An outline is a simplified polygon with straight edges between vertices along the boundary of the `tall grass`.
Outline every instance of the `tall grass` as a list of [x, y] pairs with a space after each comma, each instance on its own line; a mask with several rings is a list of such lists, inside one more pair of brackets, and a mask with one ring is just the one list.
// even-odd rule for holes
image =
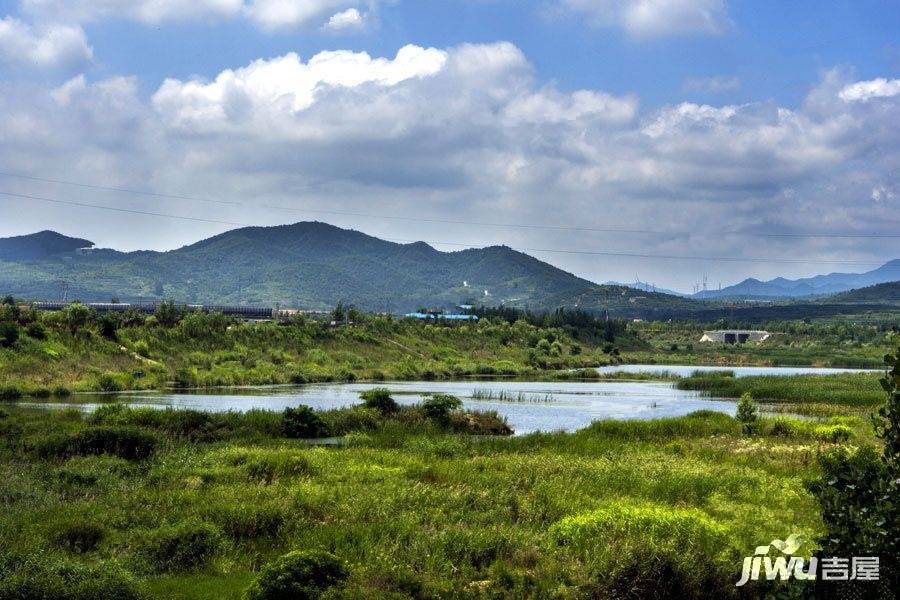
[[734, 377], [732, 373], [710, 372], [696, 374], [678, 381], [676, 385], [679, 389], [703, 391], [712, 396], [737, 398], [749, 391], [755, 399], [765, 402], [813, 403], [854, 406], [873, 406], [883, 401], [884, 393], [878, 381], [881, 375], [875, 373], [853, 373], [826, 375], [765, 376]]
[[476, 388], [470, 395], [471, 400], [484, 401], [489, 401], [513, 403], [551, 403], [555, 402], [555, 398], [552, 393], [540, 394], [527, 393], [521, 391], [517, 392], [513, 392], [505, 390], [497, 390], [482, 388]]

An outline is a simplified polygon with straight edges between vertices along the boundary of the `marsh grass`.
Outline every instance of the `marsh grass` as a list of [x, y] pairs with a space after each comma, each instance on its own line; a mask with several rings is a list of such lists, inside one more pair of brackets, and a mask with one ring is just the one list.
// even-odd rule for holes
[[819, 404], [858, 407], [874, 406], [883, 401], [884, 392], [879, 385], [879, 373], [850, 373], [826, 375], [770, 376], [750, 376], [737, 378], [728, 372], [716, 372], [696, 373], [677, 381], [676, 385], [679, 389], [703, 391], [713, 396], [733, 398], [740, 398], [744, 393], [751, 392], [754, 398], [762, 402], [782, 402], [800, 404], [812, 403]]
[[556, 400], [552, 393], [540, 394], [527, 393], [521, 391], [515, 392], [482, 388], [476, 388], [471, 392], [470, 397], [472, 400], [483, 401], [492, 401], [497, 402], [535, 404], [554, 403]]
[[[196, 436], [196, 416], [152, 415], [140, 409], [107, 408], [87, 417], [11, 407], [2, 422], [20, 429], [20, 443], [0, 445], [0, 475], [3, 479], [0, 556], [12, 551], [50, 565], [65, 560], [102, 572], [122, 598], [140, 588], [159, 598], [240, 596], [263, 566], [294, 549], [322, 549], [335, 554], [350, 572], [341, 594], [353, 598], [413, 595], [420, 597], [592, 597], [630, 592], [644, 597], [663, 582], [687, 596], [731, 596], [741, 558], [758, 544], [794, 532], [814, 537], [821, 529], [815, 504], [802, 485], [803, 478], [816, 472], [815, 449], [835, 444], [835, 428], [850, 428], [854, 445], [872, 439], [865, 420], [850, 416], [825, 422], [761, 416], [759, 430], [747, 438], [732, 417], [709, 411], [654, 421], [605, 421], [573, 434], [539, 434], [503, 439], [456, 434], [413, 409], [386, 418], [376, 410], [361, 408], [321, 413], [326, 424], [353, 432], [344, 446], [323, 449], [280, 437], [279, 414], [217, 415], [199, 424], [220, 434]], [[69, 436], [95, 427], [135, 427], [161, 439], [155, 453], [139, 461], [105, 455], [37, 458], [25, 442], [57, 432]], [[51, 566], [32, 571], [18, 563], [6, 567], [9, 581], [55, 581]], [[95, 544], [80, 532], [81, 522], [102, 524], [102, 539]], [[58, 532], [68, 528], [67, 538], [86, 541], [62, 542]]]

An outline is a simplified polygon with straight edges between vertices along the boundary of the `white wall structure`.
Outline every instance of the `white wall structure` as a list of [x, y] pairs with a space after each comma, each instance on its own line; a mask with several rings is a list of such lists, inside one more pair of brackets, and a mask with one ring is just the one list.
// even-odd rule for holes
[[770, 332], [759, 330], [718, 330], [714, 331], [705, 331], [699, 342], [713, 342], [734, 344], [737, 343], [745, 343], [749, 341], [756, 342], [764, 342], [772, 335]]

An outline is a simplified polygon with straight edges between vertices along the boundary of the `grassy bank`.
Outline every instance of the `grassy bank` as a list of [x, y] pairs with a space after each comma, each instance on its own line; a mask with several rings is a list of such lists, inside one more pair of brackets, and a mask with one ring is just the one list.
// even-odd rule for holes
[[[357, 323], [338, 326], [303, 318], [290, 323], [243, 323], [215, 314], [192, 314], [170, 318], [127, 315], [110, 321], [98, 315], [83, 315], [80, 321], [69, 312], [18, 315], [15, 341], [0, 345], [0, 398], [25, 394], [43, 396], [70, 391], [111, 391], [166, 387], [200, 387], [297, 383], [338, 380], [433, 379], [468, 377], [541, 377], [555, 370], [593, 366], [615, 360], [613, 356], [592, 343], [593, 336], [575, 328], [534, 326], [528, 323], [485, 319], [477, 323], [431, 324], [371, 315], [358, 315]], [[637, 340], [624, 336], [618, 343], [636, 345]], [[608, 342], [609, 353], [619, 349]]]
[[[733, 418], [712, 412], [648, 422], [601, 422], [574, 434], [538, 434], [513, 439], [465, 435], [421, 412], [402, 416], [359, 409], [318, 414], [331, 433], [346, 434], [344, 446], [318, 448], [285, 436], [284, 416], [261, 412], [221, 416], [125, 409], [113, 405], [88, 416], [74, 411], [43, 412], [9, 406], [0, 420], [0, 476], [3, 480], [0, 519], [0, 598], [39, 582], [59, 598], [239, 598], [265, 564], [291, 550], [323, 550], [334, 554], [347, 570], [347, 580], [329, 598], [533, 598], [646, 597], [661, 584], [684, 597], [732, 597], [742, 558], [758, 545], [794, 532], [813, 537], [821, 531], [818, 508], [803, 486], [804, 479], [816, 473], [816, 453], [836, 440], [816, 428], [841, 426], [852, 444], [866, 443], [872, 435], [863, 419], [847, 419], [827, 425], [784, 419], [763, 421], [754, 435], [745, 436]], [[97, 588], [92, 595], [74, 595], [77, 590]]]
[[759, 376], [735, 377], [733, 372], [717, 372], [695, 373], [676, 382], [678, 389], [703, 391], [717, 397], [738, 398], [749, 392], [757, 401], [799, 404], [821, 404], [851, 407], [871, 407], [883, 402], [884, 392], [879, 382], [881, 373], [854, 373], [823, 375], [775, 376]]
[[[624, 353], [623, 360], [636, 363], [741, 366], [808, 366], [862, 368], [881, 368], [884, 354], [892, 349], [897, 331], [897, 314], [845, 316], [819, 320], [797, 321], [789, 320], [759, 323], [723, 322], [708, 323], [686, 322], [645, 322], [630, 324], [630, 329], [650, 347]], [[764, 342], [735, 345], [699, 342], [704, 331], [724, 328], [763, 329], [775, 334]]]

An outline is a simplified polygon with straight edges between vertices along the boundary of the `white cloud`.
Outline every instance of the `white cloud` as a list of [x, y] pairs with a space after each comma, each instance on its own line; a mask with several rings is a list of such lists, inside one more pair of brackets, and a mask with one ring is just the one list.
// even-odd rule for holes
[[724, 0], [557, 0], [563, 10], [578, 12], [586, 15], [594, 25], [603, 27], [612, 26], [622, 27], [631, 35], [641, 37], [651, 37], [681, 34], [720, 34], [730, 26]]
[[713, 77], [694, 77], [686, 79], [682, 87], [685, 91], [718, 94], [730, 92], [738, 90], [742, 86], [739, 77], [715, 76]]
[[318, 19], [324, 20], [329, 15], [341, 10], [345, 21], [350, 15], [346, 12], [364, 3], [373, 4], [378, 0], [51, 0], [22, 0], [22, 7], [24, 12], [44, 18], [82, 22], [88, 22], [109, 19], [126, 19], [151, 24], [166, 22], [195, 21], [246, 18], [266, 29], [279, 29], [306, 25]]
[[863, 81], [848, 85], [840, 91], [840, 98], [846, 102], [865, 102], [874, 98], [887, 98], [897, 96], [900, 92], [900, 79], [888, 80], [884, 78], [879, 78], [869, 81]]
[[81, 66], [93, 59], [93, 52], [87, 41], [84, 31], [79, 26], [63, 25], [50, 25], [36, 28], [10, 16], [0, 19], [0, 64], [45, 69], [67, 69]]
[[227, 128], [236, 124], [263, 120], [270, 123], [289, 117], [310, 107], [316, 100], [317, 94], [327, 93], [329, 88], [353, 88], [368, 84], [389, 87], [409, 79], [430, 76], [442, 70], [448, 55], [440, 50], [407, 46], [400, 49], [393, 60], [381, 58], [373, 59], [366, 53], [343, 51], [321, 52], [304, 64], [294, 52], [272, 60], [259, 60], [242, 69], [222, 71], [213, 82], [166, 80], [153, 97], [153, 105], [170, 124], [182, 127], [206, 129]]
[[[321, 218], [386, 237], [535, 247], [596, 249], [638, 253], [866, 259], [896, 251], [895, 240], [774, 240], [762, 245], [736, 235], [709, 235], [716, 231], [804, 232], [826, 230], [897, 231], [900, 209], [890, 174], [900, 163], [900, 94], [874, 102], [846, 102], [840, 94], [858, 84], [845, 72], [831, 70], [798, 108], [768, 102], [728, 105], [688, 103], [641, 110], [638, 98], [597, 89], [569, 91], [537, 82], [529, 61], [515, 45], [502, 43], [466, 45], [444, 49], [409, 46], [386, 59], [348, 51], [324, 52], [304, 60], [291, 53], [218, 73], [213, 79], [166, 80], [148, 102], [140, 97], [135, 79], [93, 81], [80, 77], [52, 90], [0, 81], [0, 165], [35, 175], [252, 203], [255, 209], [173, 202], [153, 210], [259, 224]], [[217, 227], [106, 214], [98, 231], [70, 231], [132, 248], [136, 242], [127, 225], [141, 226], [140, 245], [175, 246], [218, 231]], [[678, 235], [639, 236], [447, 226], [303, 213], [303, 208], [457, 220], [558, 224], [604, 228], [672, 228]], [[568, 268], [601, 280], [639, 276], [663, 282], [696, 275], [697, 264], [602, 261], [592, 257], [544, 255]], [[41, 228], [71, 222], [73, 210], [35, 211]], [[29, 214], [0, 205], [0, 223], [31, 223]], [[264, 209], [264, 204], [296, 207], [300, 213]], [[754, 274], [779, 275], [774, 265]], [[127, 200], [140, 208], [142, 199]]]
[[323, 24], [323, 29], [330, 31], [342, 31], [363, 28], [365, 21], [364, 16], [355, 8], [351, 8], [344, 11], [334, 14], [324, 26]]

